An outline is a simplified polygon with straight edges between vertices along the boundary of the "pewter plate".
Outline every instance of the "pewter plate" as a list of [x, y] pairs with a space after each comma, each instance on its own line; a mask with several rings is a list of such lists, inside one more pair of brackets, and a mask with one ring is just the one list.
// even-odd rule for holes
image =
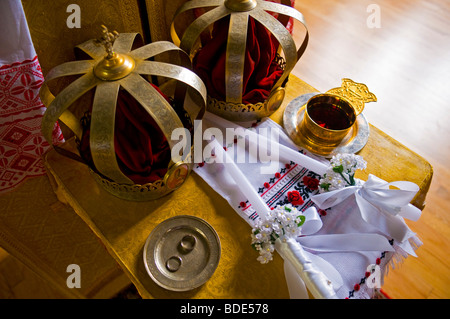
[[221, 247], [219, 238], [216, 232], [205, 220], [192, 216], [183, 215], [168, 219], [158, 225], [150, 234], [145, 244], [143, 254], [145, 267], [149, 275], [159, 286], [172, 291], [188, 291], [196, 288], [204, 284], [214, 273], [219, 263], [221, 252]]
[[316, 153], [306, 145], [304, 144], [299, 136], [300, 134], [298, 127], [304, 116], [306, 104], [310, 98], [320, 93], [309, 93], [300, 96], [294, 99], [287, 105], [283, 115], [283, 122], [285, 130], [294, 143], [307, 150], [317, 155], [329, 158], [339, 153], [347, 153], [351, 154], [359, 152], [367, 143], [369, 136], [369, 124], [363, 113], [359, 114], [353, 127], [338, 146], [329, 154], [324, 156]]

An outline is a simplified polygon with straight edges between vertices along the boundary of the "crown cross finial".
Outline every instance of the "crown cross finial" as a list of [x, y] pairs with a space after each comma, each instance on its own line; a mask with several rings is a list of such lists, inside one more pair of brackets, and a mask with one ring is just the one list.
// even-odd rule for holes
[[100, 45], [100, 44], [104, 46], [107, 53], [107, 59], [111, 59], [114, 56], [113, 47], [115, 40], [119, 37], [119, 33], [117, 31], [109, 32], [108, 28], [103, 25], [101, 26], [102, 30], [102, 35], [98, 40], [97, 38], [96, 43]]

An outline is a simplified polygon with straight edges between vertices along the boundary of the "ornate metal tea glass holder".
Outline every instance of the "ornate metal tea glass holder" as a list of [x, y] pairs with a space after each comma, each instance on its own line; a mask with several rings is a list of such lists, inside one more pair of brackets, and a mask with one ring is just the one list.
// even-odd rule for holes
[[[326, 156], [332, 155], [339, 147], [341, 152], [357, 152], [364, 146], [367, 141], [368, 135], [368, 124], [365, 118], [361, 118], [365, 103], [374, 102], [377, 100], [375, 95], [369, 91], [366, 85], [355, 82], [349, 79], [342, 79], [342, 87], [332, 89], [322, 94], [314, 94], [308, 95], [306, 103], [301, 105], [301, 102], [295, 100], [287, 106], [284, 115], [284, 125], [286, 130], [292, 139], [300, 146], [308, 150], [317, 155]], [[345, 142], [346, 145], [341, 145]]]

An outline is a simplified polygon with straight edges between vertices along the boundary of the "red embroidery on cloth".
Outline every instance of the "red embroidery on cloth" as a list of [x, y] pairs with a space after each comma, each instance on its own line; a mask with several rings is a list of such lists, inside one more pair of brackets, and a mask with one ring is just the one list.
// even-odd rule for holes
[[[282, 170], [283, 175], [280, 175], [282, 174], [278, 172], [275, 177], [279, 179], [278, 181], [274, 181], [274, 182], [271, 186], [269, 183], [265, 183], [264, 185], [264, 187], [268, 189], [267, 190], [263, 192], [261, 190], [263, 190], [263, 188], [260, 189], [261, 196], [263, 196], [282, 179], [289, 174], [292, 170], [298, 166], [296, 163], [292, 168], [290, 164], [286, 164], [286, 169], [288, 169], [290, 170], [286, 172], [286, 170]], [[265, 184], [269, 184], [269, 187], [265, 187], [266, 186]]]
[[38, 59], [38, 57], [36, 55], [33, 59], [29, 59], [19, 62], [15, 62], [9, 65], [6, 65], [0, 66], [0, 70], [1, 70], [5, 69], [22, 65], [27, 63], [31, 63], [37, 61]]
[[[42, 156], [50, 146], [41, 133], [41, 119], [46, 109], [39, 97], [39, 91], [44, 79], [37, 56], [33, 59], [1, 66], [0, 71], [0, 193], [10, 191], [30, 177], [45, 175], [45, 170], [42, 160]], [[61, 144], [64, 140], [59, 126], [55, 125], [53, 133], [53, 144]]]
[[[354, 285], [354, 289], [351, 291], [349, 291], [349, 293], [348, 297], [345, 298], [348, 299], [355, 297], [355, 293], [360, 290], [361, 286], [365, 284], [366, 284], [366, 280], [370, 277], [371, 273], [366, 271], [364, 274], [364, 277], [361, 278], [360, 282]], [[386, 258], [386, 252], [382, 252], [380, 257], [376, 259], [375, 263], [380, 266], [382, 261], [382, 259]], [[393, 239], [388, 241], [392, 247], [394, 244], [394, 240]]]
[[327, 215], [327, 211], [323, 209], [318, 209], [318, 212], [320, 216], [326, 216]]
[[311, 190], [318, 190], [320, 182], [318, 179], [308, 176], [304, 176], [303, 178], [303, 182], [305, 186], [309, 188]]
[[293, 205], [295, 206], [299, 206], [304, 204], [304, 200], [303, 199], [298, 191], [294, 190], [287, 193], [287, 197], [289, 202]]

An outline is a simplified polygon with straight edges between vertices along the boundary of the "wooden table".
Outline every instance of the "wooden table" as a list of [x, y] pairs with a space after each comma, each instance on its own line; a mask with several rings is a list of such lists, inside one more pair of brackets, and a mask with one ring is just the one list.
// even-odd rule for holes
[[[96, 183], [85, 166], [62, 156], [52, 150], [46, 154], [45, 162], [50, 178], [54, 180], [55, 190], [59, 197], [64, 198], [99, 238], [109, 252], [119, 264], [135, 285], [143, 298], [289, 298], [281, 258], [274, 258], [274, 261], [264, 266], [264, 277], [271, 280], [261, 280], [261, 272], [254, 270], [261, 266], [256, 259], [258, 253], [250, 249], [250, 229], [247, 223], [238, 216], [225, 200], [212, 189], [196, 174], [192, 173], [180, 189], [160, 199], [147, 202], [130, 202], [113, 197]], [[189, 292], [172, 292], [161, 288], [153, 282], [146, 272], [143, 260], [143, 248], [148, 235], [161, 222], [169, 218], [182, 214], [188, 214], [202, 218], [213, 226], [220, 237], [222, 249], [221, 261], [211, 279], [202, 286]], [[387, 181], [410, 181], [418, 184], [421, 189], [412, 203], [422, 209], [432, 178], [432, 167], [428, 162], [373, 126], [370, 126], [370, 137], [368, 143], [360, 153], [368, 163], [368, 168], [357, 177], [364, 179], [371, 173]], [[318, 91], [296, 77], [291, 76], [283, 105], [271, 118], [281, 124], [283, 111], [289, 101], [300, 95]], [[248, 233], [249, 237], [241, 235]]]

